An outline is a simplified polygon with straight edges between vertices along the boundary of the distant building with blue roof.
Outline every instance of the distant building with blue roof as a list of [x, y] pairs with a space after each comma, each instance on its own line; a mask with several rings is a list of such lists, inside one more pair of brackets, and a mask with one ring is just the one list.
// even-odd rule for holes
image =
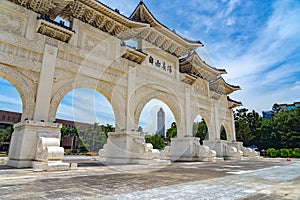
[[279, 108], [280, 106], [280, 111], [290, 110], [295, 109], [295, 108], [300, 106], [300, 102], [295, 102], [292, 104], [278, 104]]
[[[295, 109], [296, 107], [300, 107], [300, 102], [295, 102], [292, 104], [278, 104], [279, 110], [278, 112], [289, 110]], [[267, 119], [272, 119], [273, 115], [275, 114], [274, 111], [262, 111], [263, 118], [269, 120]]]

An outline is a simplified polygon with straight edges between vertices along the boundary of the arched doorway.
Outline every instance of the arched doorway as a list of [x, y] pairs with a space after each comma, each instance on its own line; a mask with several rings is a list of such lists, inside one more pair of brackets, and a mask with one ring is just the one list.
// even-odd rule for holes
[[22, 100], [19, 93], [15, 87], [8, 81], [2, 78], [0, 78], [0, 151], [8, 152], [9, 150], [9, 146], [12, 134], [14, 130], [13, 125], [21, 121], [22, 111]]
[[193, 126], [193, 136], [196, 137], [200, 138], [200, 142], [201, 146], [203, 144], [203, 140], [207, 140], [209, 139], [208, 128], [206, 123], [204, 119], [204, 118], [201, 117], [201, 115], [196, 115], [198, 116], [194, 119]]
[[108, 132], [113, 132], [115, 129], [115, 119], [112, 107], [106, 97], [96, 90], [85, 88], [77, 88], [69, 92], [64, 96], [59, 105], [56, 114], [56, 122], [64, 124], [61, 131], [62, 137], [61, 144], [66, 150], [66, 154], [73, 154], [91, 152], [95, 153], [102, 149], [107, 140]]
[[[139, 125], [139, 130], [145, 133], [146, 141], [147, 142], [152, 143], [154, 147], [154, 148], [158, 148], [161, 149], [164, 145], [160, 144], [162, 145], [153, 144], [155, 140], [161, 143], [168, 144], [169, 144], [171, 138], [176, 137], [177, 130], [176, 121], [173, 113], [168, 106], [163, 101], [156, 99], [152, 99], [146, 104], [142, 110], [139, 120], [138, 127]], [[162, 140], [157, 137], [158, 136], [162, 138]]]
[[227, 140], [227, 133], [225, 128], [222, 124], [221, 126], [220, 131], [220, 139], [223, 140]]

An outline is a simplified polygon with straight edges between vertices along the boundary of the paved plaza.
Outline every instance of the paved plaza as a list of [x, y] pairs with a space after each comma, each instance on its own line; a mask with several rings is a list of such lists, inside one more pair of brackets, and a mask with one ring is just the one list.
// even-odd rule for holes
[[0, 165], [0, 199], [109, 199], [227, 199], [296, 199], [300, 199], [300, 161], [293, 160], [290, 162], [283, 160], [262, 160], [258, 161], [227, 161], [215, 163], [193, 162], [180, 162], [165, 166], [137, 165], [113, 165], [107, 166], [95, 161], [81, 161], [78, 165], [78, 169], [69, 171], [59, 172], [33, 172], [32, 169], [16, 169], [8, 167], [4, 165]]

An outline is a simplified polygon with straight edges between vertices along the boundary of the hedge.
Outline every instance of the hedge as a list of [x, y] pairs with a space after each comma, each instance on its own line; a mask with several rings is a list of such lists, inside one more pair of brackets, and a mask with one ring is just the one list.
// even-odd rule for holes
[[277, 150], [274, 148], [268, 148], [266, 152], [266, 155], [270, 157], [274, 157], [273, 158], [277, 157], [288, 158], [286, 157], [300, 158], [300, 150], [299, 148], [291, 149], [285, 149], [285, 148]]

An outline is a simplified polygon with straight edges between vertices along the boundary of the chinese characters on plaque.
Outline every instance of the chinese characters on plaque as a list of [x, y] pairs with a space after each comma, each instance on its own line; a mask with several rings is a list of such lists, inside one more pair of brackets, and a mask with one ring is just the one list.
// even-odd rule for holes
[[158, 60], [157, 59], [154, 63], [154, 60], [152, 56], [150, 56], [149, 59], [149, 63], [156, 66], [156, 67], [161, 68], [161, 69], [170, 73], [172, 73], [172, 66], [168, 65], [165, 64], [167, 63], [163, 62], [162, 63]]

